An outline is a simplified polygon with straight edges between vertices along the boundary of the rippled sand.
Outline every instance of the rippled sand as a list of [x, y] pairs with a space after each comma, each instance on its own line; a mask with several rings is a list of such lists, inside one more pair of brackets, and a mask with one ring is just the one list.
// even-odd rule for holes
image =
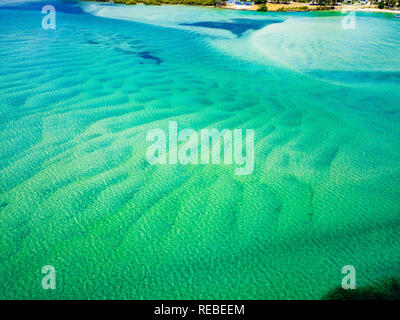
[[[132, 15], [124, 9], [125, 17], [96, 3], [90, 10], [56, 2], [57, 30], [41, 30], [41, 3], [0, 9], [0, 60], [0, 259], [0, 298], [49, 298], [212, 299], [320, 298], [341, 283], [343, 265], [355, 265], [358, 285], [364, 285], [400, 272], [400, 200], [399, 56], [391, 56], [400, 49], [399, 32], [400, 24], [387, 16], [364, 13], [354, 36], [336, 37], [332, 30], [338, 31], [341, 17], [336, 15], [310, 14], [279, 15], [179, 7], [131, 7]], [[149, 165], [146, 159], [146, 132], [154, 127], [167, 130], [169, 121], [177, 121], [179, 128], [255, 129], [255, 168], [252, 175], [236, 176], [232, 165]], [[41, 289], [41, 268], [49, 263], [57, 269], [57, 290]], [[146, 14], [154, 9], [154, 17]]]

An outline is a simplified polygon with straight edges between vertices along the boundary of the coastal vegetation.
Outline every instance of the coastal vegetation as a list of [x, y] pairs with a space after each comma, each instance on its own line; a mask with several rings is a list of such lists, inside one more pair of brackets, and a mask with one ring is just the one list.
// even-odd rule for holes
[[[335, 9], [335, 6], [340, 5], [340, 0], [313, 0], [311, 4], [309, 0], [296, 0], [296, 3], [300, 4], [304, 3], [304, 5], [297, 6], [293, 6], [293, 3], [288, 0], [254, 0], [254, 4], [258, 5], [257, 10], [263, 12], [269, 11], [266, 3], [277, 4], [282, 4], [282, 7], [270, 9], [273, 11], [278, 11], [282, 12], [289, 11], [314, 11], [331, 10]], [[107, 2], [113, 2], [119, 4], [134, 5], [140, 3], [147, 5], [154, 5], [171, 4], [180, 5], [215, 6], [223, 6], [226, 1], [216, 0], [90, 0], [88, 1]], [[393, 8], [400, 5], [399, 0], [386, 0], [384, 1], [376, 2], [378, 9]]]
[[268, 9], [265, 3], [263, 3], [258, 7], [257, 11], [266, 12], [268, 11]]
[[[167, 4], [186, 5], [209, 6], [220, 6], [224, 4], [224, 1], [214, 0], [112, 0], [90, 0], [92, 1], [109, 2], [113, 2], [119, 4], [134, 5], [140, 3], [147, 5], [158, 5]], [[287, 0], [254, 0], [255, 4], [258, 5], [257, 11], [264, 12], [268, 11], [267, 3], [280, 4], [284, 5], [291, 3]], [[328, 7], [328, 4], [333, 4], [337, 2], [337, 0], [317, 0], [316, 2], [318, 6], [316, 6], [311, 10], [326, 10], [333, 9], [332, 7]], [[284, 12], [287, 11], [305, 11], [310, 10], [310, 6], [302, 6], [286, 8], [283, 6], [276, 11]], [[299, 0], [297, 2], [303, 3], [307, 3], [310, 1], [303, 0]]]
[[[117, 4], [136, 5], [134, 4], [142, 3], [146, 5], [155, 5], [170, 4], [189, 5], [210, 6], [214, 6], [221, 2], [220, 1], [214, 0], [115, 0], [111, 1], [105, 0], [99, 0], [102, 2], [113, 2]], [[93, 0], [96, 1], [100, 1], [98, 0]]]

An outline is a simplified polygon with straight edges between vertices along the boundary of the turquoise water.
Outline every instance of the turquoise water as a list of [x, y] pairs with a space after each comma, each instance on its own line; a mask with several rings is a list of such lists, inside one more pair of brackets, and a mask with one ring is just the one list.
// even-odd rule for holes
[[[318, 299], [341, 284], [343, 265], [355, 265], [358, 287], [400, 274], [400, 53], [400, 21], [390, 14], [356, 13], [356, 30], [343, 30], [340, 13], [255, 13], [207, 8], [124, 6], [53, 1], [9, 2], [0, 3], [0, 298], [72, 299]], [[169, 121], [176, 121], [179, 128], [255, 129], [255, 166], [253, 174], [240, 176], [234, 174], [235, 165], [149, 165], [146, 159], [146, 133], [153, 128], [167, 129]], [[41, 6], [51, 3], [57, 12], [56, 30], [41, 29]], [[42, 290], [43, 265], [53, 265], [56, 271], [57, 290]]]

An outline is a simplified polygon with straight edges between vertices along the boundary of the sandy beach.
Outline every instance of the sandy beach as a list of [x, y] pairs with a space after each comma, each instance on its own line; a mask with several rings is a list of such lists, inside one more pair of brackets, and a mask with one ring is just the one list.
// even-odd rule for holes
[[[316, 10], [314, 9], [318, 6], [301, 3], [293, 2], [295, 3], [285, 4], [267, 3], [266, 6], [267, 4], [268, 11], [274, 12], [278, 11], [283, 8], [284, 8], [285, 11], [307, 11]], [[248, 6], [233, 5], [228, 5], [222, 8], [228, 9], [239, 10], [253, 11], [257, 11], [260, 5]]]
[[395, 10], [387, 9], [369, 8], [358, 7], [354, 7], [355, 9], [355, 10], [371, 12], [378, 12], [387, 13], [400, 14], [400, 9]]
[[[283, 11], [317, 11], [318, 5], [313, 5], [306, 3], [296, 2], [292, 2], [294, 3], [284, 4], [268, 3], [266, 4], [268, 11], [272, 12]], [[371, 12], [376, 12], [387, 13], [400, 14], [400, 9], [395, 10], [387, 9], [380, 9], [376, 7], [367, 7], [360, 5], [344, 5], [340, 6], [336, 6], [334, 10], [332, 9], [328, 11], [341, 11], [342, 9], [362, 11]], [[228, 5], [228, 6], [222, 8], [236, 10], [257, 11], [260, 5], [248, 6], [233, 5], [233, 6]]]

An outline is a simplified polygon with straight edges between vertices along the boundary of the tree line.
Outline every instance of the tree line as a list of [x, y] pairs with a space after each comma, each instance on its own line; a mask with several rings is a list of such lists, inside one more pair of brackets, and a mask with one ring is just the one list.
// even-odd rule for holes
[[[117, 4], [122, 4], [133, 5], [138, 3], [142, 3], [146, 5], [176, 4], [188, 5], [211, 6], [218, 6], [224, 4], [225, 1], [219, 0], [112, 0], [93, 0], [91, 1], [109, 2], [113, 2]], [[337, 0], [315, 0], [312, 2], [321, 7], [332, 7], [343, 1]], [[378, 7], [383, 9], [385, 7], [391, 8], [399, 6], [400, 4], [399, 0], [384, 0], [380, 1]], [[291, 3], [289, 0], [254, 0], [255, 4], [267, 4], [268, 2], [272, 3], [283, 4]], [[305, 3], [309, 3], [311, 0], [297, 0], [294, 2]], [[372, 2], [374, 0], [369, 0]]]

